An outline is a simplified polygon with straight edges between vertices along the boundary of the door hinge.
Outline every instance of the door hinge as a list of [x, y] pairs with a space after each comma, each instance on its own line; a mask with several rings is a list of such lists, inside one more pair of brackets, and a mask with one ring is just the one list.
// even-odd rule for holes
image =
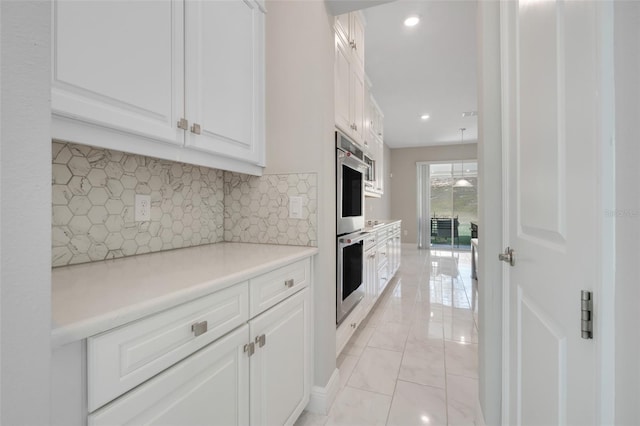
[[581, 292], [581, 337], [584, 339], [593, 339], [593, 307], [592, 292], [583, 290]]
[[252, 341], [251, 343], [245, 344], [244, 347], [244, 352], [248, 354], [249, 358], [250, 357], [255, 353], [255, 345]]

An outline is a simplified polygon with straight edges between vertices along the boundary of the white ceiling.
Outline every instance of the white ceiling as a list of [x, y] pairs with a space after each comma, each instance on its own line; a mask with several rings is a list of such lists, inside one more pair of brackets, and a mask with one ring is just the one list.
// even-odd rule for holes
[[[461, 142], [461, 127], [465, 127], [464, 142], [477, 141], [477, 117], [462, 118], [462, 112], [477, 111], [476, 68], [476, 1], [400, 0], [363, 10], [366, 21], [365, 34], [365, 70], [372, 84], [372, 92], [384, 115], [384, 125], [385, 143], [392, 148], [450, 144]], [[422, 18], [417, 26], [411, 28], [403, 26], [404, 18], [415, 13]], [[422, 121], [419, 116], [425, 113], [431, 115], [428, 120]]]

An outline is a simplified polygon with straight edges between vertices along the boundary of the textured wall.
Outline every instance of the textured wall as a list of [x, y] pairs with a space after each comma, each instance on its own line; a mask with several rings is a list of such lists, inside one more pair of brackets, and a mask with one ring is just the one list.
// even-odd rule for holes
[[[86, 146], [54, 142], [52, 146], [53, 166], [52, 266], [57, 266], [94, 261], [223, 241], [223, 171]], [[134, 222], [134, 197], [136, 193], [151, 195], [151, 221]]]
[[[224, 177], [225, 199], [225, 228], [224, 237], [225, 241], [313, 246], [317, 246], [317, 177], [315, 173], [266, 175], [260, 177], [227, 172]], [[289, 219], [289, 199], [292, 195], [302, 197], [302, 219]]]

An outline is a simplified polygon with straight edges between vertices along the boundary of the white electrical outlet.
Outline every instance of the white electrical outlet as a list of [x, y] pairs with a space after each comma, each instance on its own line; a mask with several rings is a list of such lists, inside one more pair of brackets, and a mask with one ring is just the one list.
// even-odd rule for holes
[[134, 214], [136, 222], [145, 221], [149, 221], [151, 216], [151, 204], [150, 195], [136, 194], [135, 197], [135, 210]]
[[289, 199], [289, 217], [293, 219], [302, 219], [302, 197], [296, 196], [290, 196]]

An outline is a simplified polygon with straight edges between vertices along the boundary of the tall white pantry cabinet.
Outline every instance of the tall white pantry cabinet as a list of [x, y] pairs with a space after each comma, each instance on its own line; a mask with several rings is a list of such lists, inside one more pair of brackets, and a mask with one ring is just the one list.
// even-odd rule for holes
[[264, 159], [264, 3], [252, 0], [190, 1], [183, 0], [126, 2], [57, 0], [53, 2], [52, 85], [53, 138], [156, 157], [260, 175]]

